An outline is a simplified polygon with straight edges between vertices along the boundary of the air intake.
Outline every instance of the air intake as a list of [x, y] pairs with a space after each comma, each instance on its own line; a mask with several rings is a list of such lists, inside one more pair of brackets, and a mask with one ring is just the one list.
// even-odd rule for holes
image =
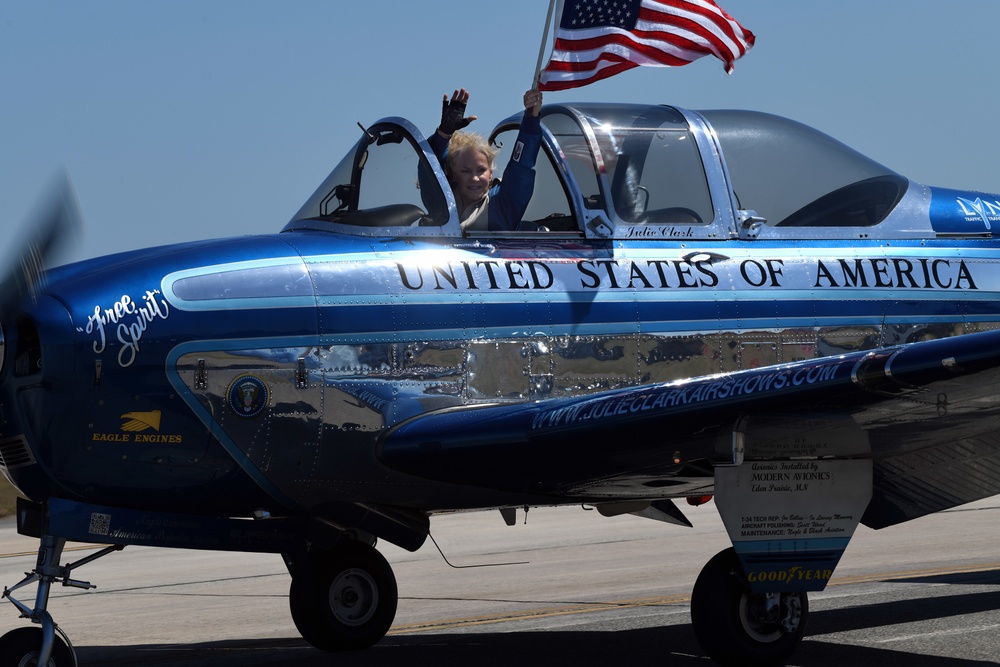
[[10, 469], [35, 463], [35, 460], [24, 436], [19, 436], [7, 439], [0, 441], [0, 467]]

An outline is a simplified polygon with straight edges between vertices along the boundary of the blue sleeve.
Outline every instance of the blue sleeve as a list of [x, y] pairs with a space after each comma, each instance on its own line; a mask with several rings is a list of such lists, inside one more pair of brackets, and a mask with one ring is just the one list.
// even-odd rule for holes
[[428, 139], [428, 143], [437, 157], [443, 169], [445, 165], [447, 156], [447, 151], [450, 139], [442, 137], [439, 132], [435, 129]]
[[501, 183], [495, 193], [491, 193], [489, 208], [489, 230], [494, 231], [511, 231], [517, 229], [523, 217], [533, 193], [535, 177], [535, 166], [542, 139], [541, 119], [525, 112], [510, 160], [504, 170]]

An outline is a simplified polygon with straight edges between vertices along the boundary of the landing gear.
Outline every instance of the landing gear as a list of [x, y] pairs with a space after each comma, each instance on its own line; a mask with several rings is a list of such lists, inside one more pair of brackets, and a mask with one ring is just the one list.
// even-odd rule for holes
[[744, 582], [741, 566], [734, 550], [730, 548], [719, 553], [706, 564], [695, 583], [691, 604], [692, 626], [702, 649], [716, 662], [725, 666], [762, 667], [782, 664], [791, 656], [804, 634], [808, 612], [808, 602], [806, 592], [758, 594], [751, 593]]
[[[0, 667], [37, 667], [40, 648], [43, 642], [43, 632], [42, 628], [24, 627], [9, 632], [0, 637]], [[54, 640], [49, 657], [44, 667], [75, 667], [77, 663], [73, 652], [62, 638], [57, 636]]]
[[[86, 589], [95, 588], [90, 583], [71, 579], [70, 575], [74, 569], [123, 548], [122, 546], [110, 546], [80, 560], [64, 566], [59, 564], [66, 540], [50, 535], [41, 535], [36, 568], [19, 583], [10, 588], [4, 588], [2, 598], [7, 600], [19, 610], [22, 616], [41, 626], [16, 629], [0, 637], [0, 667], [76, 667], [77, 663], [71, 647], [53, 620], [47, 609], [51, 586], [58, 581], [64, 586]], [[37, 583], [34, 608], [12, 597], [14, 592], [32, 583]]]
[[388, 630], [394, 618], [398, 599], [396, 582], [390, 566], [381, 554], [371, 546], [354, 540], [346, 540], [337, 545], [335, 549], [314, 555], [305, 563], [293, 569], [289, 600], [292, 618], [301, 635], [313, 646], [326, 651], [336, 651], [366, 648], [378, 642]]

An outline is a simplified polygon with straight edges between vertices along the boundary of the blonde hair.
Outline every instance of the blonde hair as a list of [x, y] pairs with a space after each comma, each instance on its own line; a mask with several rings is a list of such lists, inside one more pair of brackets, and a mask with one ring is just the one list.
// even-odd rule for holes
[[495, 158], [499, 151], [488, 143], [488, 141], [482, 135], [470, 132], [455, 131], [449, 141], [448, 148], [448, 157], [446, 167], [446, 174], [451, 175], [450, 165], [452, 158], [465, 152], [470, 151], [478, 151], [486, 157], [491, 170], [495, 171], [496, 167], [495, 162]]

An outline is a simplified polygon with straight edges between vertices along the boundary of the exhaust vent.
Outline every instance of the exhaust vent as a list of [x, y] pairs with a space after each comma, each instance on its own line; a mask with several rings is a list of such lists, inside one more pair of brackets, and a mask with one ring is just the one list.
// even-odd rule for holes
[[0, 467], [10, 469], [35, 463], [35, 460], [24, 436], [19, 436], [0, 441]]

